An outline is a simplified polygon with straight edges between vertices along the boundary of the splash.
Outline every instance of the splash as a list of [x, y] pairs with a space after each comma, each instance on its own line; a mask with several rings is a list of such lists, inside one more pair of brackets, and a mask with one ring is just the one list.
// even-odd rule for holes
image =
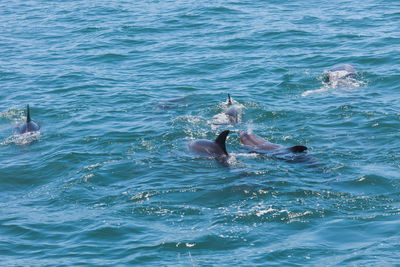
[[[219, 104], [219, 108], [223, 111], [222, 112], [215, 115], [213, 117], [210, 123], [211, 123], [213, 130], [215, 130], [218, 126], [225, 125], [229, 125], [240, 124], [242, 121], [242, 112], [243, 114], [244, 105], [241, 104], [233, 99], [232, 100], [231, 98], [232, 104], [227, 103], [229, 102], [224, 102]], [[233, 107], [231, 106], [235, 107], [238, 112], [237, 121], [237, 122], [232, 121], [232, 118], [226, 113], [229, 107]]]
[[[357, 79], [356, 77], [352, 76], [345, 77], [346, 71], [337, 71], [329, 74], [330, 76], [329, 81], [322, 81], [323, 85], [320, 88], [306, 91], [301, 94], [302, 97], [305, 97], [311, 94], [315, 94], [322, 93], [331, 92], [335, 93], [340, 92], [351, 92], [356, 90], [357, 88], [365, 85], [365, 82]], [[322, 80], [328, 75], [326, 72], [318, 79]]]

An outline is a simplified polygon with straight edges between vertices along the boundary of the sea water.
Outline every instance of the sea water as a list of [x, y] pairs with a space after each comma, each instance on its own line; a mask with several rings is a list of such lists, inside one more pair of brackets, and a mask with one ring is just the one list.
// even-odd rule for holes
[[[85, 1], [16, 1], [0, 1], [0, 266], [112, 266], [119, 265], [156, 266], [224, 266], [313, 265], [322, 266], [395, 265], [400, 263], [400, 82], [400, 6], [398, 1], [325, 1]], [[306, 145], [308, 160], [298, 162], [255, 153], [240, 144], [238, 132], [249, 130], [271, 142], [285, 146]], [[224, 129], [232, 130], [226, 144], [230, 157], [226, 164], [191, 153], [186, 144], [195, 139], [213, 139]], [[338, 64], [353, 64], [358, 77], [338, 86], [326, 83], [324, 73]], [[13, 134], [13, 129], [25, 120], [25, 105], [30, 103], [32, 119], [40, 123], [40, 132], [21, 136]], [[239, 124], [225, 123], [224, 111], [228, 92], [241, 108]]]

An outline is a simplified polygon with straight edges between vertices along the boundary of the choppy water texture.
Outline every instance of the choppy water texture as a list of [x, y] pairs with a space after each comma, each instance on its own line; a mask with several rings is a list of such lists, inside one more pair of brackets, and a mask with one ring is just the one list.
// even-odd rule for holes
[[[143, 266], [305, 265], [394, 265], [399, 263], [400, 237], [400, 133], [400, 4], [395, 1], [170, 1], [17, 1], [0, 2], [0, 197], [0, 244], [1, 266], [46, 265], [50, 266], [135, 264]], [[272, 142], [288, 146], [300, 144], [308, 146], [315, 164], [298, 162], [252, 153], [240, 144], [237, 130], [249, 130]], [[224, 129], [231, 129], [226, 148], [231, 154], [229, 166], [189, 153], [186, 143], [199, 138], [213, 139]], [[333, 66], [344, 63], [353, 64], [358, 71], [357, 79], [339, 87], [324, 83], [323, 73]], [[26, 103], [31, 105], [31, 117], [42, 125], [39, 133], [23, 137], [13, 135], [13, 128], [24, 119]], [[223, 125], [227, 92], [243, 109], [238, 125]]]

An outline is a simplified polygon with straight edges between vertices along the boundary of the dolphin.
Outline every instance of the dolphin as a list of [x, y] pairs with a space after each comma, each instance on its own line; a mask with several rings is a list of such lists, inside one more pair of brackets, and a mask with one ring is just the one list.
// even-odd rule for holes
[[268, 156], [291, 163], [305, 163], [309, 167], [319, 167], [320, 165], [318, 159], [309, 154], [305, 153], [308, 148], [306, 146], [298, 145], [289, 147], [285, 147], [281, 145], [272, 143], [260, 137], [253, 133], [249, 132], [245, 132], [241, 131], [243, 132], [239, 132], [240, 138], [241, 143], [246, 146], [251, 148], [253, 152], [260, 154], [265, 154]]
[[286, 148], [278, 144], [275, 144], [268, 141], [260, 137], [253, 133], [249, 132], [241, 132], [239, 133], [240, 137], [240, 140], [243, 145], [250, 147], [258, 151], [264, 152], [286, 152], [284, 151], [295, 153], [301, 153], [307, 150], [306, 146], [299, 145], [293, 146]]
[[357, 79], [358, 77], [358, 73], [352, 65], [348, 64], [343, 64], [332, 67], [328, 71], [324, 71], [322, 75], [322, 79], [323, 87], [315, 90], [308, 90], [302, 93], [302, 96], [306, 96], [312, 93], [316, 93], [325, 92], [332, 88], [349, 88], [358, 87], [360, 83]]
[[34, 132], [39, 131], [40, 127], [39, 123], [35, 122], [36, 121], [31, 120], [30, 113], [29, 104], [27, 105], [26, 118], [26, 122], [20, 125], [15, 128], [16, 133], [21, 134], [27, 133], [30, 132]]
[[238, 123], [239, 113], [240, 113], [236, 105], [233, 105], [230, 94], [228, 92], [228, 108], [225, 112], [225, 113], [228, 117], [230, 122], [236, 124]]
[[326, 81], [330, 84], [337, 84], [339, 81], [344, 80], [350, 78], [355, 78], [357, 73], [355, 69], [352, 65], [348, 64], [341, 64], [343, 65], [338, 65], [334, 67], [332, 67], [329, 71], [325, 73], [325, 77]]
[[225, 130], [219, 134], [217, 138], [213, 141], [201, 139], [197, 140], [194, 141], [189, 144], [189, 149], [192, 151], [197, 153], [201, 155], [214, 157], [218, 159], [222, 159], [228, 157], [228, 153], [226, 149], [226, 139], [230, 131], [229, 130]]

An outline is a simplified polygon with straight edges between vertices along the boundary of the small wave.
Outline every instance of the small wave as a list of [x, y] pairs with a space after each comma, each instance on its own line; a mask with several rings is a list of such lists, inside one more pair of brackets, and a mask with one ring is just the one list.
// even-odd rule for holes
[[318, 89], [310, 90], [306, 90], [308, 91], [303, 92], [301, 96], [304, 97], [308, 96], [308, 95], [317, 93], [321, 93], [329, 91], [330, 88], [328, 86], [324, 86]]
[[179, 116], [174, 119], [174, 122], [179, 123], [181, 122], [191, 124], [196, 124], [200, 123], [203, 119], [202, 117], [198, 116], [189, 115], [185, 115], [183, 116]]
[[211, 122], [212, 128], [214, 131], [217, 127], [216, 126], [226, 125], [230, 125], [229, 117], [224, 113], [221, 113], [214, 115], [212, 120]]
[[38, 141], [40, 136], [40, 132], [28, 132], [28, 133], [12, 135], [13, 136], [8, 137], [2, 142], [0, 142], [0, 145], [5, 146], [10, 144], [21, 145], [27, 145], [35, 141]]
[[16, 123], [22, 120], [22, 119], [25, 115], [24, 110], [20, 109], [11, 109], [1, 112], [0, 113], [0, 119], [5, 119], [11, 121], [16, 122]]
[[285, 222], [290, 223], [296, 221], [305, 221], [323, 216], [323, 212], [315, 209], [303, 210], [291, 211], [287, 209], [282, 207], [281, 209], [272, 207], [271, 205], [265, 205], [262, 203], [259, 204], [246, 210], [241, 208], [236, 211], [227, 211], [221, 214], [221, 221], [233, 221], [237, 223], [242, 223], [246, 224], [250, 223], [273, 222]]
[[337, 81], [335, 81], [329, 84], [325, 84], [321, 87], [317, 89], [308, 90], [302, 93], [300, 96], [305, 97], [311, 94], [316, 94], [330, 92], [334, 93], [341, 92], [352, 92], [356, 90], [356, 88], [360, 87], [366, 84], [364, 83], [366, 82], [355, 80], [357, 79], [349, 78], [348, 79]]

